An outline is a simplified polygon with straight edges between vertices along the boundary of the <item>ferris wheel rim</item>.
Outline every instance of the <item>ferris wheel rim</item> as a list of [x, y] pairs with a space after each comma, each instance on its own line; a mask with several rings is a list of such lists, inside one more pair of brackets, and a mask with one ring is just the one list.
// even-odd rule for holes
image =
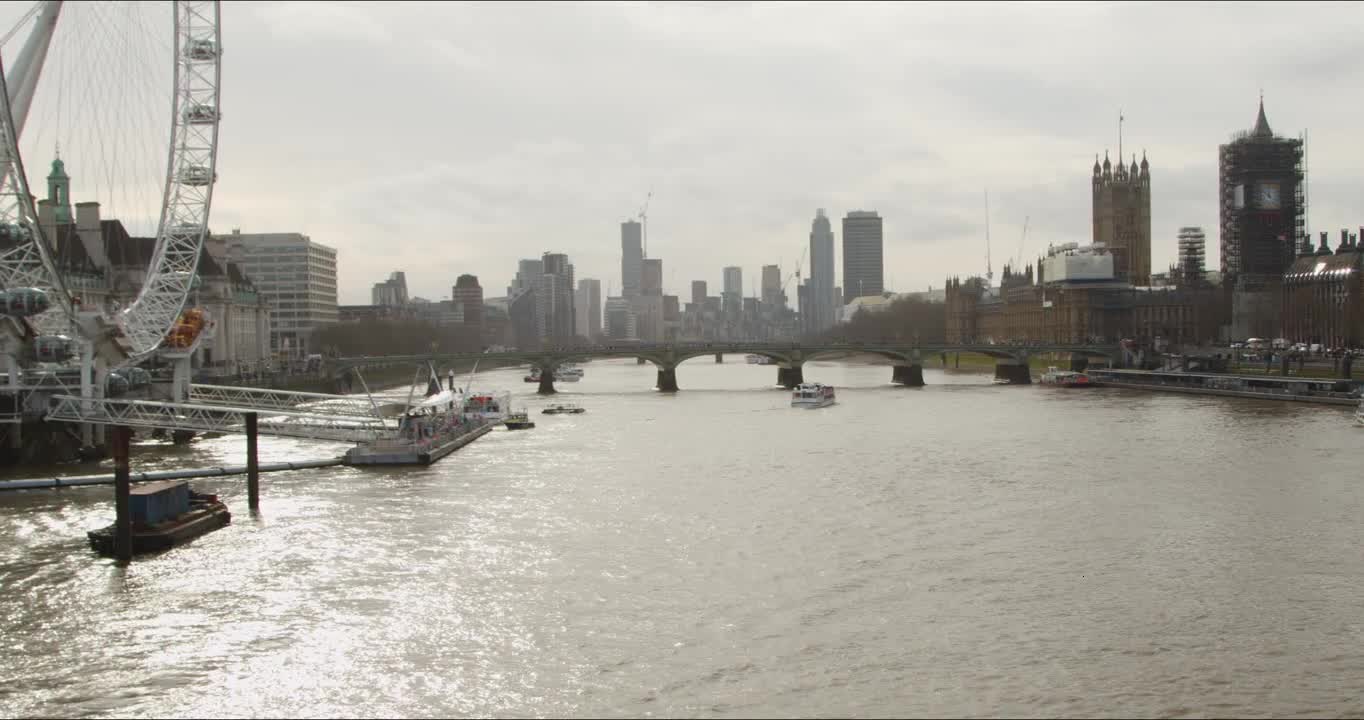
[[[155, 247], [142, 288], [132, 302], [116, 316], [117, 325], [132, 344], [126, 364], [133, 364], [155, 354], [184, 310], [193, 288], [208, 229], [212, 200], [217, 179], [217, 156], [221, 115], [221, 6], [219, 0], [175, 0], [173, 4], [175, 21], [173, 95], [171, 105], [171, 130], [160, 218], [158, 222]], [[201, 71], [202, 65], [211, 65], [211, 75]], [[192, 56], [206, 47], [211, 51]], [[199, 26], [193, 28], [191, 20], [198, 20]], [[211, 46], [196, 45], [208, 40]]]

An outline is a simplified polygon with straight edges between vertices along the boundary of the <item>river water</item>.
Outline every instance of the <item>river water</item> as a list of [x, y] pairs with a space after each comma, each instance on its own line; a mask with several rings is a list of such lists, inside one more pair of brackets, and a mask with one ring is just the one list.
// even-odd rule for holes
[[[587, 414], [548, 417], [517, 369], [480, 373], [478, 387], [512, 389], [539, 426], [523, 433], [498, 430], [428, 469], [317, 469], [264, 475], [261, 515], [249, 515], [241, 478], [198, 481], [195, 488], [226, 495], [234, 523], [185, 546], [120, 567], [89, 552], [83, 534], [112, 520], [111, 487], [0, 494], [0, 715], [83, 716], [1161, 716], [1362, 715], [1364, 711], [1364, 488], [1360, 480], [1361, 437], [1344, 408], [1102, 389], [1083, 391], [992, 385], [988, 376], [927, 369], [925, 389], [891, 388], [889, 367], [815, 363], [805, 378], [837, 385], [840, 404], [815, 411], [790, 409], [787, 394], [771, 388], [776, 368], [698, 359], [681, 366], [675, 396], [653, 393], [654, 368], [620, 360], [589, 363], [582, 383], [560, 386]], [[242, 464], [245, 440], [221, 437], [183, 447], [140, 445], [137, 468]], [[343, 445], [263, 438], [261, 462], [333, 456]]]

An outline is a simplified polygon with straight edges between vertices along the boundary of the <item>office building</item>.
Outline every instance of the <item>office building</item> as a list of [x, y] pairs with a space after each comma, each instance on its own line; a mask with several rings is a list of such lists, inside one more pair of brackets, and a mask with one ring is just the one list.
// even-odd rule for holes
[[576, 329], [578, 335], [590, 339], [596, 339], [602, 335], [602, 307], [601, 284], [597, 279], [584, 278], [579, 280], [575, 302], [575, 309], [577, 314]]
[[467, 326], [481, 327], [483, 320], [483, 291], [476, 276], [468, 274], [458, 276], [456, 283], [452, 289], [452, 301], [458, 309], [462, 319], [462, 323]]
[[409, 301], [408, 291], [405, 279], [405, 273], [401, 271], [393, 271], [387, 280], [373, 285], [371, 304], [376, 306], [389, 307], [406, 305]]
[[691, 303], [699, 307], [704, 305], [707, 294], [707, 285], [706, 281], [700, 280], [696, 280], [691, 283], [692, 295]]
[[874, 211], [850, 211], [842, 221], [843, 245], [843, 303], [847, 304], [857, 297], [880, 295], [884, 292], [883, 265], [883, 219]]
[[607, 299], [605, 306], [604, 329], [606, 337], [611, 340], [637, 340], [636, 322], [630, 299], [622, 297], [613, 297]]
[[536, 297], [542, 340], [564, 341], [575, 337], [574, 284], [574, 268], [565, 253], [545, 253], [542, 257], [543, 274]]
[[288, 357], [300, 357], [320, 351], [313, 339], [314, 331], [338, 321], [337, 282], [337, 254], [334, 249], [311, 240], [308, 236], [298, 233], [242, 233], [235, 231], [224, 237], [227, 257], [242, 268], [270, 306], [270, 343], [272, 350]]
[[766, 265], [762, 267], [761, 284], [761, 299], [763, 304], [771, 308], [785, 307], [786, 303], [785, 299], [782, 295], [782, 285], [780, 269], [778, 265]]

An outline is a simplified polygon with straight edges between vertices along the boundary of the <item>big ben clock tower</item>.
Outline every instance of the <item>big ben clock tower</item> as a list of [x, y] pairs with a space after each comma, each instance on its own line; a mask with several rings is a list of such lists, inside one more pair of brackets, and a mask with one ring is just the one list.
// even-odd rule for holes
[[1303, 177], [1301, 140], [1276, 136], [1268, 125], [1262, 98], [1254, 129], [1240, 133], [1219, 148], [1221, 267], [1225, 282], [1246, 276], [1281, 276], [1290, 264], [1305, 235], [1305, 210], [1301, 188]]

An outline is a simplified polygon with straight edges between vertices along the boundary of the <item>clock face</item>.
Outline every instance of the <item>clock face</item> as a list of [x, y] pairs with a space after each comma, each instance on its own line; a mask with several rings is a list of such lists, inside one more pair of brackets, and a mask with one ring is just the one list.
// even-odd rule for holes
[[1257, 196], [1258, 203], [1260, 207], [1274, 209], [1280, 207], [1280, 198], [1279, 185], [1276, 183], [1264, 183], [1259, 186]]

